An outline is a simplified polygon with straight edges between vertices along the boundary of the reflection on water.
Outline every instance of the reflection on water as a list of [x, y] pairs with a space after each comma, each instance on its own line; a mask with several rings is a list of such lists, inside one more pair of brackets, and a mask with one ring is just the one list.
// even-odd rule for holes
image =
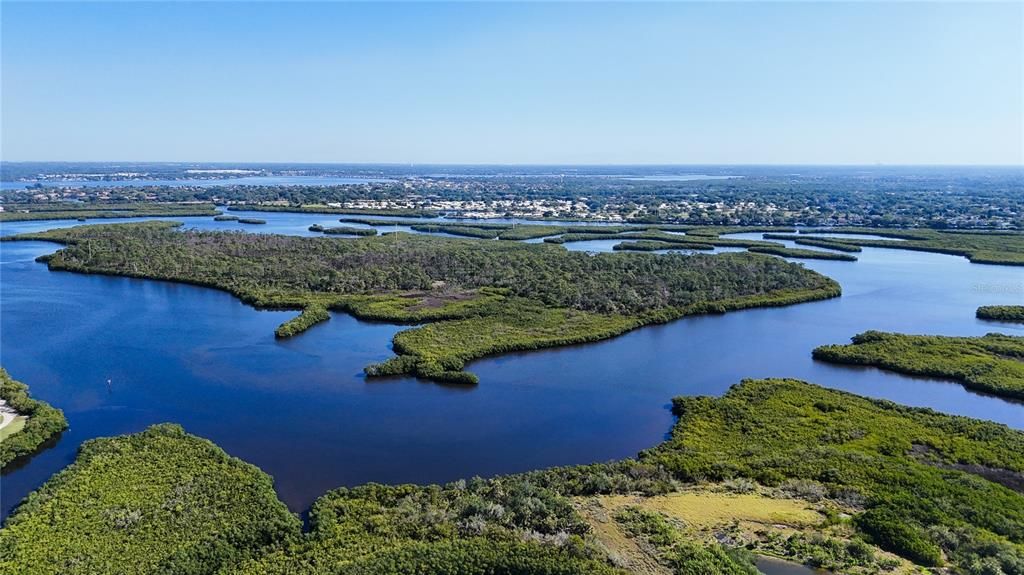
[[823, 570], [810, 568], [803, 565], [782, 560], [777, 558], [765, 556], [757, 556], [756, 565], [759, 571], [765, 575], [829, 575], [830, 572]]

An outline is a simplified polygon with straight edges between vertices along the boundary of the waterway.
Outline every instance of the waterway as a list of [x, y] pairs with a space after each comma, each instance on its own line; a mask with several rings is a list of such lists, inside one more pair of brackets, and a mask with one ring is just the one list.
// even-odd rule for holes
[[[1024, 303], [1024, 274], [1020, 268], [973, 264], [957, 256], [866, 247], [856, 262], [805, 260], [803, 264], [841, 282], [842, 298], [791, 306], [687, 318], [594, 344], [496, 356], [469, 364], [482, 381], [475, 387], [449, 386], [407, 378], [366, 381], [361, 368], [391, 356], [390, 341], [400, 326], [360, 321], [341, 313], [294, 339], [275, 341], [273, 329], [296, 312], [256, 310], [219, 291], [172, 283], [51, 271], [33, 259], [60, 247], [46, 242], [0, 242], [0, 360], [12, 376], [29, 384], [34, 395], [64, 410], [71, 426], [53, 445], [1, 477], [2, 515], [55, 472], [72, 462], [79, 445], [90, 438], [139, 431], [156, 422], [176, 422], [273, 475], [280, 496], [295, 512], [305, 510], [315, 498], [331, 488], [368, 482], [436, 482], [627, 457], [662, 440], [671, 427], [670, 398], [686, 394], [720, 394], [745, 377], [792, 377], [863, 395], [1024, 427], [1024, 405], [972, 392], [955, 383], [815, 362], [809, 353], [818, 345], [843, 342], [866, 329], [945, 335], [980, 335], [993, 331], [1024, 336], [1021, 325], [984, 322], [973, 317], [977, 305]], [[236, 212], [239, 216], [266, 219], [266, 226], [213, 221], [211, 217], [181, 219], [191, 228], [309, 235], [309, 224], [337, 225], [338, 215]], [[74, 221], [3, 223], [0, 235], [81, 224]], [[568, 249], [608, 251], [617, 240], [565, 244]]]

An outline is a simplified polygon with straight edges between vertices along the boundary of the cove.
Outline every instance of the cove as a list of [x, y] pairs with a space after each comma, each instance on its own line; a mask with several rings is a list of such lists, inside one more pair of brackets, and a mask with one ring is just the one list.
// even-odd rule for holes
[[[842, 298], [787, 307], [686, 318], [666, 325], [647, 327], [601, 343], [487, 358], [468, 365], [482, 380], [477, 387], [446, 386], [404, 378], [367, 382], [362, 367], [391, 357], [390, 339], [400, 326], [359, 321], [340, 313], [296, 338], [276, 342], [273, 329], [296, 312], [256, 311], [223, 292], [164, 282], [50, 272], [33, 258], [60, 249], [55, 243], [0, 243], [0, 354], [11, 375], [29, 384], [35, 396], [65, 410], [71, 426], [54, 445], [3, 476], [0, 487], [5, 516], [21, 498], [71, 461], [82, 440], [137, 431], [155, 422], [174, 421], [274, 475], [281, 498], [298, 512], [330, 488], [369, 482], [435, 482], [627, 457], [662, 440], [672, 423], [667, 404], [673, 395], [718, 394], [745, 377], [794, 377], [851, 392], [1024, 427], [1023, 405], [965, 391], [959, 384], [813, 362], [809, 352], [818, 345], [843, 342], [866, 329], [949, 335], [980, 335], [992, 330], [1021, 336], [1023, 327], [980, 321], [973, 316], [976, 306], [1021, 303], [1024, 285], [1019, 268], [973, 264], [961, 257], [865, 247], [858, 262], [809, 261], [804, 264], [839, 281], [845, 292]], [[265, 226], [245, 226], [203, 218], [181, 218], [191, 227], [310, 235], [309, 224], [334, 225], [338, 215], [260, 213]], [[34, 222], [3, 223], [2, 234], [74, 225], [80, 222]], [[606, 246], [569, 244], [568, 249], [602, 249]]]

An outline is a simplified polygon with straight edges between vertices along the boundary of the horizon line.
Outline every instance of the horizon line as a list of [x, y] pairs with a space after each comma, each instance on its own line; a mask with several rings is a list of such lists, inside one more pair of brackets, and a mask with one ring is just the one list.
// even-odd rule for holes
[[535, 163], [527, 162], [405, 162], [383, 161], [328, 161], [276, 160], [265, 161], [195, 160], [0, 160], [0, 164], [41, 164], [46, 163], [57, 164], [61, 163], [74, 164], [221, 164], [244, 165], [280, 165], [299, 164], [337, 166], [341, 165], [388, 166], [412, 167], [417, 166], [463, 166], [486, 167], [615, 167], [623, 166], [636, 167], [780, 167], [794, 166], [815, 167], [973, 167], [1024, 168], [1024, 161], [1018, 164], [978, 163], [817, 163], [782, 162], [776, 163], [718, 163], [714, 162], [698, 163], [586, 163], [552, 162]]

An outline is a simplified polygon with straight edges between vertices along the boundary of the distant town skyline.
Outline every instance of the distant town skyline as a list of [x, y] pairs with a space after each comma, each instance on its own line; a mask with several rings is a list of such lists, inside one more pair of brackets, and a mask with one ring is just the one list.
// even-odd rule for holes
[[1020, 3], [692, 3], [671, 4], [107, 3], [4, 3], [2, 9], [0, 156], [7, 161], [122, 161], [550, 165], [811, 165], [1024, 165], [1024, 6]]

